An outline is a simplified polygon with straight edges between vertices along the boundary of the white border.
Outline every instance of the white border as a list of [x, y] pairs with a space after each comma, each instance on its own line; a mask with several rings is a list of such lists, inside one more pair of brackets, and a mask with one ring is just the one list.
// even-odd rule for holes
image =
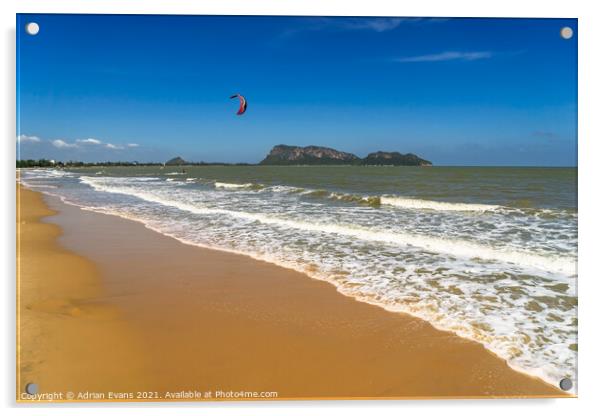
[[[602, 20], [594, 2], [577, 0], [530, 2], [523, 0], [487, 1], [465, 0], [424, 0], [411, 2], [374, 0], [360, 2], [356, 0], [207, 0], [28, 0], [16, 1], [7, 0], [0, 2], [3, 33], [1, 63], [3, 94], [0, 112], [4, 129], [0, 165], [2, 176], [0, 183], [3, 232], [0, 250], [3, 268], [2, 280], [4, 284], [1, 303], [3, 308], [1, 347], [2, 374], [0, 378], [1, 406], [8, 408], [6, 414], [79, 415], [84, 411], [103, 416], [108, 408], [126, 407], [129, 412], [147, 415], [172, 414], [177, 406], [177, 413], [196, 415], [200, 412], [216, 414], [305, 414], [310, 411], [320, 416], [342, 411], [348, 414], [396, 414], [419, 411], [423, 414], [484, 414], [489, 416], [528, 411], [550, 415], [564, 415], [591, 411], [597, 403], [601, 367], [600, 302], [602, 277], [596, 260], [600, 245], [602, 202], [601, 196], [602, 134], [600, 123], [600, 80], [602, 69], [598, 42], [602, 37]], [[15, 129], [15, 16], [17, 12], [28, 13], [208, 14], [222, 14], [412, 16], [539, 17], [579, 17], [579, 274], [579, 398], [559, 400], [491, 400], [396, 402], [299, 402], [251, 403], [175, 404], [157, 405], [149, 404], [80, 406], [66, 405], [46, 407], [16, 406], [14, 402], [15, 258], [15, 200], [14, 191]]]

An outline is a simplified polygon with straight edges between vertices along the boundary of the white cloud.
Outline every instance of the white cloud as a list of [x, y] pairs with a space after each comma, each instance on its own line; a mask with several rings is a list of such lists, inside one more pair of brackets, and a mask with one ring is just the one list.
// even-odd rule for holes
[[85, 139], [79, 139], [75, 141], [81, 143], [85, 144], [89, 144], [98, 145], [102, 144], [102, 141], [92, 138], [89, 138]]
[[494, 52], [488, 51], [461, 52], [455, 51], [447, 51], [442, 53], [414, 56], [395, 59], [398, 62], [435, 62], [459, 60], [464, 61], [471, 61], [491, 58]]
[[310, 23], [307, 29], [312, 30], [337, 29], [340, 30], [364, 30], [380, 32], [384, 32], [396, 29], [401, 25], [406, 23], [411, 24], [425, 24], [445, 21], [448, 19], [436, 18], [404, 17], [326, 17], [321, 18], [310, 18]]
[[111, 144], [112, 143], [106, 143], [105, 147], [109, 149], [116, 150], [124, 149], [123, 148], [123, 146]]
[[[141, 146], [136, 143], [130, 143], [126, 145], [107, 143], [95, 138], [87, 138], [85, 139], [77, 139], [73, 142], [69, 142], [62, 139], [57, 139], [48, 141], [55, 147], [61, 149], [84, 149], [84, 146], [101, 146], [107, 149], [114, 150], [121, 150], [126, 148], [135, 148]], [[36, 136], [19, 135], [17, 138], [17, 143], [26, 143], [24, 142], [35, 143], [42, 142], [43, 140]]]
[[288, 29], [281, 33], [275, 40], [276, 44], [280, 43], [300, 33], [308, 31], [372, 31], [381, 33], [393, 30], [404, 24], [420, 24], [443, 21], [448, 19], [434, 18], [427, 18], [407, 17], [403, 18], [381, 17], [311, 17], [304, 20], [305, 24], [301, 27], [293, 29]]
[[60, 139], [57, 139], [52, 141], [52, 145], [58, 148], [77, 148], [78, 146], [77, 144], [73, 143], [68, 143]]
[[341, 18], [340, 20], [337, 19], [341, 28], [351, 30], [370, 30], [378, 32], [383, 32], [395, 29], [407, 19], [401, 18], [357, 18], [345, 19]]
[[18, 136], [17, 137], [17, 142], [19, 143], [23, 143], [27, 142], [32, 143], [37, 143], [41, 141], [41, 139], [40, 138], [36, 136], [20, 135]]
[[[76, 142], [84, 144], [97, 145], [103, 145], [105, 148], [113, 150], [121, 150], [125, 148], [123, 145], [108, 143], [104, 143], [103, 141], [96, 139], [92, 138], [88, 138], [86, 139], [80, 139], [76, 140]], [[138, 147], [138, 144], [128, 144], [127, 147]]]

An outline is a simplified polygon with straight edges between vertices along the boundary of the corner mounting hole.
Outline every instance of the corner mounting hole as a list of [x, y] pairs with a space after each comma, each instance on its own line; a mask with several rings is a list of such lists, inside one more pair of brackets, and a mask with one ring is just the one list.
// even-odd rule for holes
[[30, 35], [34, 36], [38, 34], [40, 29], [38, 23], [34, 22], [29, 22], [31, 23], [27, 23], [26, 28], [25, 28], [27, 33]]
[[562, 378], [564, 379], [560, 380], [559, 386], [562, 390], [566, 391], [570, 390], [573, 386], [572, 380], [568, 378]]
[[33, 383], [29, 383], [25, 386], [25, 390], [27, 394], [34, 395], [38, 392], [38, 388], [37, 384]]
[[567, 40], [572, 38], [573, 36], [573, 30], [572, 28], [567, 26], [568, 27], [563, 27], [560, 32], [562, 38]]

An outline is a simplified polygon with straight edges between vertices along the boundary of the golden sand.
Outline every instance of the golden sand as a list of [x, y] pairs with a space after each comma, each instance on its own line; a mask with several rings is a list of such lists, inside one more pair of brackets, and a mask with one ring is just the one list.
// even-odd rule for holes
[[101, 279], [96, 266], [90, 261], [60, 247], [56, 241], [62, 231], [57, 225], [40, 222], [42, 218], [56, 214], [44, 204], [41, 194], [21, 188], [18, 197], [17, 250], [17, 387], [18, 399], [28, 383], [37, 383], [39, 392], [60, 392], [114, 388], [134, 388], [137, 378], [144, 377], [144, 370], [139, 359], [131, 353], [135, 343], [131, 335], [131, 330], [115, 305], [102, 300]]
[[41, 218], [52, 214], [38, 193], [21, 190], [19, 327], [20, 331], [19, 392], [30, 380], [40, 384], [40, 391], [150, 392], [146, 399], [164, 398], [167, 392], [195, 391], [212, 393], [213, 400], [218, 392], [277, 392], [277, 398], [403, 398], [502, 397], [565, 397], [559, 389], [509, 368], [506, 363], [479, 344], [436, 329], [426, 322], [404, 314], [392, 313], [339, 294], [333, 286], [300, 273], [243, 256], [186, 245], [127, 220], [81, 210], [52, 200], [48, 201], [60, 211], [52, 220], [61, 226], [40, 222]]

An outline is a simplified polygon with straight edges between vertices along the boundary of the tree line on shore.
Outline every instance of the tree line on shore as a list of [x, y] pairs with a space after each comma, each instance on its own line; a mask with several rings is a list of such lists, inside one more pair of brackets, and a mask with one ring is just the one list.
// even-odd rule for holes
[[16, 160], [16, 168], [41, 168], [56, 167], [60, 168], [97, 167], [109, 167], [124, 166], [128, 167], [137, 166], [180, 166], [184, 165], [191, 166], [211, 166], [216, 165], [223, 166], [227, 165], [246, 166], [251, 164], [245, 163], [218, 163], [196, 162], [173, 163], [151, 162], [123, 161], [86, 162], [78, 161], [57, 161], [45, 159], [28, 159], [24, 160]]
[[105, 161], [107, 162], [93, 162], [71, 161], [57, 161], [45, 159], [29, 159], [25, 160], [16, 160], [16, 168], [52, 167], [82, 167], [105, 166], [160, 166], [164, 163], [152, 162], [148, 163], [130, 162], [121, 161], [113, 162]]

